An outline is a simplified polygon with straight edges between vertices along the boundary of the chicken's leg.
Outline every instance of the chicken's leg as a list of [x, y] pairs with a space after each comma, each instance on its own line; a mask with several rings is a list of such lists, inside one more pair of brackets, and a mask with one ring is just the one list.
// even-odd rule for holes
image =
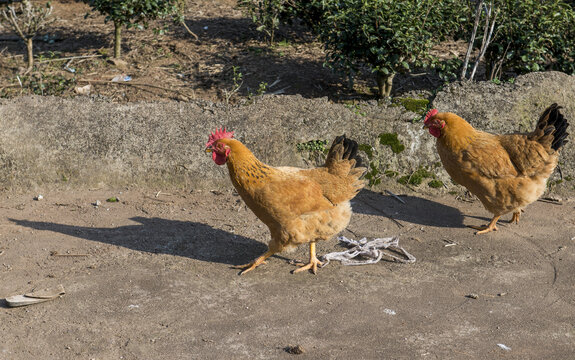
[[519, 210], [513, 213], [513, 216], [509, 223], [511, 223], [515, 222], [517, 225], [519, 221], [521, 214], [525, 211], [522, 209]]
[[258, 266], [265, 262], [266, 259], [275, 254], [275, 252], [271, 250], [268, 250], [262, 255], [257, 258], [253, 261], [247, 264], [243, 265], [234, 266], [234, 268], [238, 268], [243, 270], [238, 274], [242, 275], [254, 269]]
[[469, 225], [467, 226], [480, 231], [476, 232], [476, 235], [479, 235], [487, 233], [493, 231], [497, 231], [498, 229], [496, 225], [497, 221], [499, 220], [500, 216], [494, 216], [488, 225], [488, 226], [481, 227]]
[[324, 264], [318, 260], [316, 256], [316, 243], [311, 241], [310, 246], [310, 260], [308, 264], [302, 264], [300, 268], [293, 271], [293, 273], [301, 272], [302, 271], [311, 269], [312, 273], [316, 274], [318, 265], [320, 266]]

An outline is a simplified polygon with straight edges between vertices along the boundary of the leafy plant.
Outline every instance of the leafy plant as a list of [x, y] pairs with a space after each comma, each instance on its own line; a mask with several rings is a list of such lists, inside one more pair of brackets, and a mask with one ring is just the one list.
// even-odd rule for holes
[[487, 72], [488, 79], [501, 78], [504, 70], [512, 68], [516, 73], [524, 73], [534, 71], [540, 71], [555, 67], [572, 74], [575, 70], [573, 63], [575, 52], [575, 10], [566, 0], [549, 0], [545, 1], [531, 0], [522, 1], [504, 0], [498, 0], [493, 3], [498, 14], [492, 40], [486, 50], [485, 59], [488, 67]]
[[71, 90], [76, 84], [75, 78], [68, 78], [64, 76], [55, 74], [47, 74], [40, 72], [33, 72], [32, 75], [26, 75], [18, 78], [23, 88], [32, 94], [46, 96], [51, 95], [60, 96]]
[[327, 147], [328, 140], [309, 140], [311, 141], [296, 144], [296, 148], [302, 156], [303, 160], [309, 163], [317, 165], [325, 162], [325, 156], [328, 151]]
[[294, 10], [295, 0], [238, 0], [238, 6], [244, 10], [256, 25], [258, 31], [263, 32], [268, 36], [271, 44], [273, 44], [275, 32], [279, 27], [280, 23], [289, 21], [293, 18], [295, 9]]
[[420, 167], [410, 175], [403, 176], [398, 179], [398, 183], [405, 185], [409, 184], [412, 185], [416, 186], [421, 184], [425, 178], [432, 178], [434, 177], [433, 173], [432, 173], [425, 168], [424, 167]]
[[342, 69], [348, 73], [356, 71], [363, 65], [367, 65], [375, 74], [380, 96], [382, 97], [390, 95], [395, 74], [409, 71], [416, 67], [430, 65], [432, 58], [429, 51], [433, 45], [448, 36], [456, 33], [469, 14], [467, 2], [459, 0], [438, 1], [426, 0], [407, 0], [403, 1], [387, 0], [347, 0], [343, 1], [325, 0], [320, 2], [323, 13], [323, 23], [315, 28], [325, 45], [328, 65]]
[[260, 82], [258, 85], [258, 87], [255, 93], [254, 93], [250, 90], [248, 90], [248, 99], [251, 100], [255, 97], [264, 95], [265, 93], [268, 89], [268, 83], [266, 82]]
[[9, 26], [25, 42], [27, 50], [27, 72], [31, 71], [34, 65], [33, 46], [33, 40], [36, 35], [48, 25], [55, 20], [50, 18], [53, 8], [49, 1], [46, 4], [34, 7], [30, 0], [23, 0], [18, 8], [12, 4], [0, 10], [0, 22]]
[[234, 94], [237, 93], [243, 84], [243, 75], [241, 71], [239, 66], [232, 66], [232, 77], [233, 85], [231, 89], [229, 90], [223, 90], [225, 98], [226, 103], [229, 103], [229, 101]]
[[362, 111], [361, 106], [360, 104], [346, 104], [345, 107], [349, 109], [355, 113], [357, 115], [365, 117], [368, 114], [364, 111]]
[[326, 151], [327, 140], [311, 140], [309, 141], [304, 143], [300, 143], [296, 144], [296, 147], [298, 151], [307, 151], [312, 152], [316, 151], [318, 152], [322, 152], [322, 153]]
[[170, 15], [175, 15], [180, 18], [183, 7], [182, 0], [81, 0], [90, 5], [94, 11], [97, 11], [106, 16], [105, 22], [112, 21], [114, 24], [114, 58], [121, 58], [121, 32], [123, 27], [147, 27], [150, 20], [164, 17]]

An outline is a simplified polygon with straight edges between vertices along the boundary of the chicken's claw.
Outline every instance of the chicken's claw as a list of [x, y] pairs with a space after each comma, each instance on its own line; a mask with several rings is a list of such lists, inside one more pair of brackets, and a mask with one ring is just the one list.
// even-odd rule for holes
[[241, 265], [235, 265], [231, 267], [237, 269], [242, 269], [242, 271], [238, 275], [242, 275], [254, 269], [260, 265], [262, 264], [266, 264], [268, 262], [264, 261], [275, 253], [269, 250], [268, 251], [253, 261], [247, 264]]
[[475, 234], [478, 235], [485, 234], [493, 231], [497, 231], [498, 229], [496, 225], [497, 222], [500, 217], [501, 216], [494, 216], [490, 222], [487, 226], [480, 227], [476, 226], [468, 225], [468, 227], [478, 230], [480, 230]]
[[514, 223], [517, 224], [518, 224], [520, 217], [521, 213], [519, 212], [514, 212], [511, 221], [510, 219], [510, 223], [516, 222]]
[[301, 267], [292, 271], [294, 272], [292, 273], [296, 273], [307, 270], [311, 270], [311, 271], [314, 275], [317, 274], [317, 268], [323, 266], [323, 263], [316, 258], [313, 258], [315, 259], [311, 261], [307, 264], [296, 264]]
[[300, 268], [293, 271], [292, 272], [292, 273], [296, 273], [307, 270], [311, 270], [312, 273], [315, 274], [317, 273], [317, 268], [319, 264], [320, 268], [323, 264], [323, 263], [317, 259], [316, 255], [315, 246], [315, 242], [311, 242], [310, 245], [310, 259], [309, 263], [305, 264], [297, 264]]

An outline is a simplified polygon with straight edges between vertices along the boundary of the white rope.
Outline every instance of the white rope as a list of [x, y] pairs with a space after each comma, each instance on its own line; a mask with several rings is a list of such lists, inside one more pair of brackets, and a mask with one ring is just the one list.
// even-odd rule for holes
[[[327, 265], [332, 260], [340, 261], [344, 265], [360, 265], [373, 264], [379, 262], [385, 255], [395, 261], [403, 263], [412, 263], [416, 261], [416, 258], [398, 245], [399, 241], [399, 237], [379, 238], [369, 241], [365, 238], [358, 241], [349, 239], [343, 236], [337, 239], [350, 249], [345, 251], [329, 253], [323, 256], [321, 260], [325, 262], [323, 266]], [[403, 255], [403, 257], [398, 256], [389, 251], [383, 252], [387, 249], [392, 250]], [[360, 256], [360, 259], [353, 259]]]

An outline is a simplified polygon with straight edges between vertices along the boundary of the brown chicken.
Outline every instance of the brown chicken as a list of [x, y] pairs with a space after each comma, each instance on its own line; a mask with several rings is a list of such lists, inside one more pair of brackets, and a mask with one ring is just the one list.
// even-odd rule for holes
[[246, 204], [262, 222], [268, 226], [271, 234], [271, 240], [265, 253], [250, 263], [239, 267], [243, 269], [240, 274], [253, 270], [271, 256], [285, 250], [295, 249], [296, 245], [310, 243], [310, 261], [295, 271], [311, 270], [315, 274], [318, 266], [323, 264], [316, 258], [315, 243], [320, 240], [328, 240], [348, 226], [352, 212], [350, 201], [364, 186], [364, 181], [360, 179], [367, 169], [358, 166], [360, 159], [356, 156], [358, 144], [342, 135], [336, 138], [330, 149], [323, 167], [308, 169], [303, 169], [292, 167], [271, 167], [259, 161], [245, 145], [233, 138], [233, 133], [221, 129], [211, 134], [205, 150], [211, 152], [214, 162], [219, 165], [227, 164], [232, 183]]
[[560, 150], [566, 142], [568, 124], [561, 113], [557, 104], [553, 104], [543, 112], [533, 132], [526, 134], [495, 135], [477, 130], [463, 119], [452, 113], [440, 113], [435, 109], [430, 110], [426, 116], [424, 125], [437, 140], [436, 144], [439, 155], [446, 170], [454, 181], [464, 186], [472, 193], [477, 196], [486, 209], [494, 215], [487, 227], [471, 227], [480, 230], [476, 234], [482, 234], [497, 230], [496, 223], [502, 215], [513, 212], [512, 222], [518, 223], [522, 209], [539, 198], [545, 190], [547, 181], [557, 165]]

